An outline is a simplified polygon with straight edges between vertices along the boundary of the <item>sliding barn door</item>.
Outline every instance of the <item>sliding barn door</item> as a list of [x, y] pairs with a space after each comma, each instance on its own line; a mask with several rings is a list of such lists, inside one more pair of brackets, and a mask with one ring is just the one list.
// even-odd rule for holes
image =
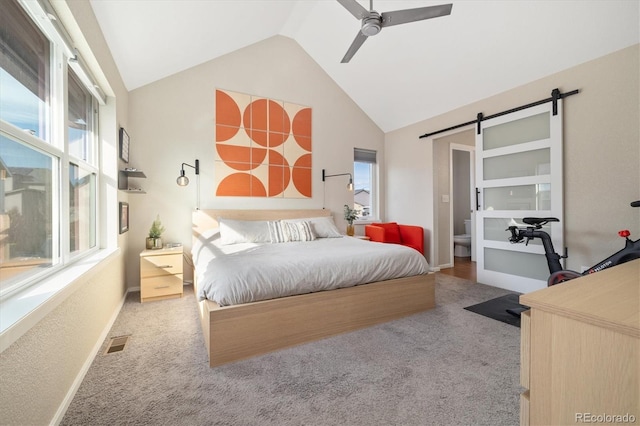
[[508, 240], [510, 234], [506, 230], [511, 224], [522, 224], [522, 218], [529, 216], [556, 217], [561, 220], [544, 228], [551, 235], [556, 251], [563, 253], [563, 187], [562, 132], [562, 100], [557, 100], [557, 113], [553, 115], [553, 104], [550, 102], [481, 122], [481, 133], [476, 135], [476, 183], [478, 187], [476, 225], [477, 278], [479, 282], [523, 293], [544, 288], [549, 272], [541, 243], [538, 239], [527, 244], [511, 244]]

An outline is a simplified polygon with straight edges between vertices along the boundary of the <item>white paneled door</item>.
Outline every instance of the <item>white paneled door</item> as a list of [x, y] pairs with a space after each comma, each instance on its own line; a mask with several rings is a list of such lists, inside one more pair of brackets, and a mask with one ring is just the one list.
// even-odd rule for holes
[[563, 217], [562, 100], [557, 100], [557, 113], [553, 115], [553, 104], [550, 102], [491, 119], [481, 121], [481, 133], [476, 135], [476, 184], [478, 188], [475, 238], [478, 282], [524, 293], [545, 287], [549, 272], [541, 243], [538, 239], [526, 244], [510, 244], [507, 227], [513, 224], [521, 225], [523, 216], [556, 217], [561, 221], [545, 226], [545, 230], [550, 233], [556, 251], [563, 252]]

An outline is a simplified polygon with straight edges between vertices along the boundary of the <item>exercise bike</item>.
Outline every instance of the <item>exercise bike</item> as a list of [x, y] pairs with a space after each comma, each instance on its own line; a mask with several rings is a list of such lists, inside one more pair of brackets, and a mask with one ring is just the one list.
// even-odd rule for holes
[[[559, 219], [552, 217], [538, 218], [540, 217], [526, 217], [521, 220], [528, 226], [524, 227], [516, 226], [509, 226], [505, 231], [510, 231], [511, 235], [509, 239], [511, 243], [520, 243], [524, 241], [526, 245], [532, 240], [536, 238], [541, 239], [550, 275], [547, 281], [547, 286], [551, 286], [582, 276], [598, 272], [611, 267], [636, 259], [640, 258], [640, 239], [634, 241], [629, 238], [630, 234], [629, 230], [622, 230], [618, 232], [619, 237], [625, 238], [625, 246], [620, 250], [581, 273], [571, 270], [565, 270], [561, 265], [560, 260], [568, 256], [556, 254], [551, 238], [549, 234], [541, 229], [546, 224], [552, 222], [559, 222]], [[509, 309], [506, 312], [519, 317], [521, 313], [530, 308], [521, 304], [519, 308]], [[631, 207], [640, 207], [640, 200], [630, 203]]]

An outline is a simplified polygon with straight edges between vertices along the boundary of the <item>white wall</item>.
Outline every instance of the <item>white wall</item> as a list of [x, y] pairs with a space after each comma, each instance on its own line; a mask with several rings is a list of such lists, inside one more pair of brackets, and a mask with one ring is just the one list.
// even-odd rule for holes
[[[144, 247], [144, 241], [152, 221], [159, 214], [166, 230], [162, 240], [182, 242], [187, 252], [191, 244], [191, 213], [196, 204], [196, 181], [192, 168], [185, 169], [191, 183], [186, 187], [178, 187], [176, 181], [182, 161], [193, 165], [196, 158], [200, 160], [201, 174], [201, 208], [267, 209], [272, 208], [330, 208], [337, 222], [343, 229], [342, 205], [353, 202], [353, 194], [345, 190], [348, 178], [334, 178], [326, 180], [326, 192], [321, 181], [321, 170], [325, 168], [328, 174], [353, 172], [353, 147], [377, 150], [383, 162], [384, 134], [360, 109], [292, 39], [276, 36], [135, 90], [129, 94], [131, 153], [130, 166], [143, 170], [148, 179], [137, 181], [148, 193], [130, 195], [129, 254], [127, 258], [127, 281], [130, 287], [138, 286], [139, 253]], [[216, 88], [276, 99], [312, 107], [312, 154], [313, 176], [311, 199], [257, 198], [245, 197], [218, 197], [214, 196], [215, 92]]]
[[425, 228], [425, 256], [432, 266], [430, 242], [432, 238], [433, 226], [433, 203], [432, 190], [434, 181], [430, 166], [433, 161], [433, 153], [429, 145], [419, 141], [415, 135], [415, 131], [408, 127], [392, 132], [394, 136], [390, 140], [388, 134], [385, 138], [385, 160], [383, 164], [386, 177], [384, 185], [384, 196], [381, 201], [386, 213], [382, 215], [382, 220], [393, 220], [401, 223], [417, 225]]
[[[0, 354], [0, 423], [8, 425], [45, 425], [59, 421], [93, 358], [94, 352], [102, 342], [101, 337], [119, 310], [125, 294], [123, 254], [117, 251], [72, 284], [76, 290], [67, 296], [62, 292], [52, 299], [60, 304]], [[93, 71], [111, 97], [106, 106], [102, 107], [100, 124], [103, 162], [108, 167], [100, 178], [106, 193], [102, 201], [107, 203], [107, 215], [100, 218], [107, 221], [108, 231], [101, 236], [102, 247], [126, 244], [126, 234], [117, 239], [117, 200], [126, 198], [126, 194], [116, 192], [117, 127], [126, 120], [127, 94], [99, 28], [89, 2], [55, 2], [56, 8], [82, 55], [90, 65], [98, 64], [104, 73]]]
[[[417, 138], [423, 134], [473, 120], [479, 112], [488, 115], [549, 97], [553, 88], [559, 88], [563, 92], [579, 89], [580, 93], [566, 99], [564, 106], [565, 199], [565, 241], [569, 249], [568, 268], [579, 270], [582, 265], [591, 265], [622, 247], [622, 241], [616, 236], [619, 229], [629, 229], [636, 237], [640, 235], [640, 210], [629, 207], [631, 201], [640, 199], [640, 45], [636, 45], [444, 114], [386, 134], [385, 141], [387, 194], [394, 194], [394, 198], [387, 197], [387, 219], [405, 222], [417, 217], [418, 223], [432, 230], [436, 222], [434, 218], [433, 178], [441, 165], [434, 162], [433, 140]], [[435, 253], [429, 253], [428, 260], [433, 261]]]

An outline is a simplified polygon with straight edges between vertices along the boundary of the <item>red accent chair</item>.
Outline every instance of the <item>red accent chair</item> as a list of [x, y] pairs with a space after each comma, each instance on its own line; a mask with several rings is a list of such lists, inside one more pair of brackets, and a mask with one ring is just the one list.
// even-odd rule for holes
[[374, 223], [365, 226], [365, 235], [369, 237], [370, 241], [386, 243], [392, 243], [404, 245], [415, 249], [424, 255], [424, 230], [421, 226], [407, 225], [402, 225], [395, 222], [389, 222], [385, 223]]

